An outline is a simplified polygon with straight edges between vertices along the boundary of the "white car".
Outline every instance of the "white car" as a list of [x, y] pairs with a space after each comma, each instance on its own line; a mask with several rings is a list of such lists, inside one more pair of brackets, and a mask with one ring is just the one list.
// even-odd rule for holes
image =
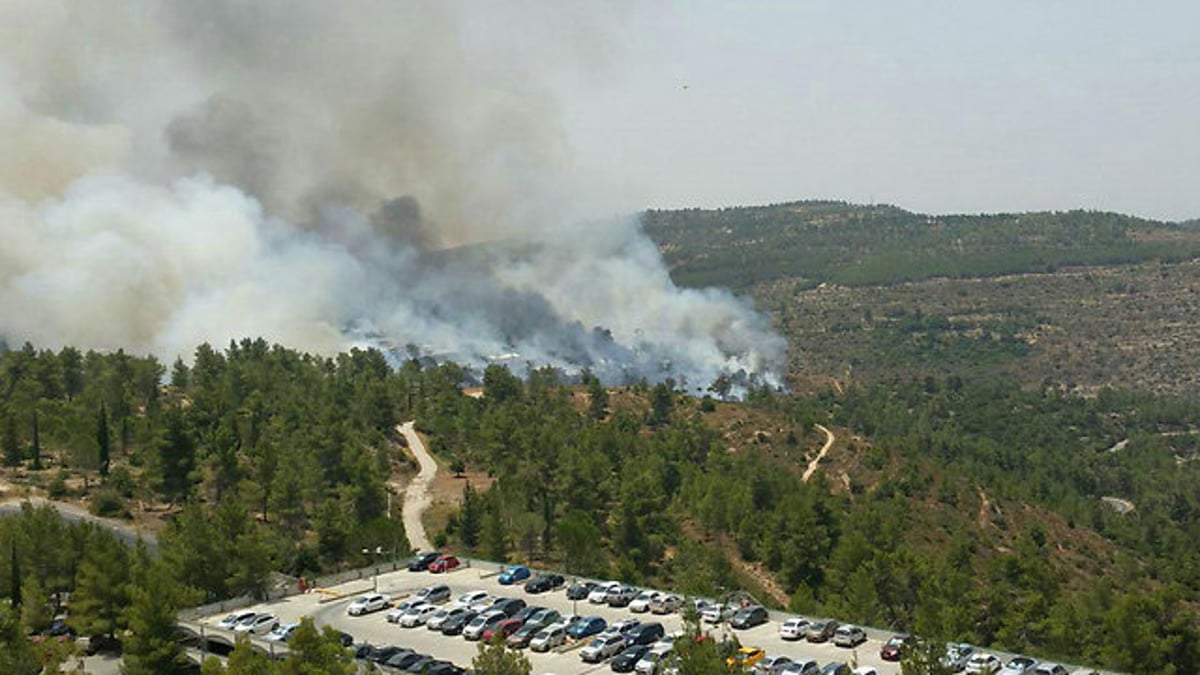
[[544, 628], [535, 635], [530, 642], [529, 648], [536, 652], [546, 652], [564, 644], [566, 639], [566, 633], [565, 626], [556, 623], [555, 625]]
[[396, 605], [393, 609], [389, 610], [385, 616], [386, 620], [390, 623], [399, 623], [403, 616], [413, 607], [422, 604], [427, 604], [417, 600], [407, 600]]
[[276, 642], [286, 642], [294, 631], [299, 625], [299, 623], [289, 623], [279, 625], [267, 635], [264, 638], [264, 640]]
[[779, 630], [780, 639], [792, 641], [801, 640], [806, 637], [809, 623], [808, 619], [801, 617], [790, 617], [784, 621]]
[[628, 608], [630, 612], [637, 613], [644, 613], [650, 611], [653, 602], [663, 595], [660, 591], [644, 590], [635, 598], [629, 603]]
[[864, 666], [860, 666], [852, 669], [852, 675], [878, 675], [878, 671], [874, 667]]
[[651, 611], [655, 614], [667, 614], [678, 611], [682, 608], [684, 600], [681, 596], [673, 594], [662, 594], [650, 604]]
[[607, 600], [607, 596], [610, 590], [621, 587], [620, 582], [610, 581], [608, 582], [603, 582], [590, 592], [587, 598], [588, 602], [594, 604], [605, 604]]
[[1023, 656], [1015, 656], [1006, 663], [999, 671], [996, 675], [1029, 675], [1033, 670], [1036, 665], [1036, 661], [1031, 658]]
[[360, 596], [350, 603], [347, 607], [347, 614], [351, 616], [358, 616], [382, 610], [388, 607], [389, 603], [387, 597], [381, 594], [375, 593]]
[[241, 622], [255, 616], [258, 613], [251, 611], [240, 611], [229, 614], [216, 625], [220, 628], [231, 630], [235, 628]]
[[601, 635], [580, 650], [580, 656], [583, 661], [591, 663], [597, 663], [613, 656], [621, 651], [626, 645], [624, 638], [620, 635]]
[[966, 661], [965, 672], [972, 675], [993, 675], [1001, 669], [1002, 663], [996, 655], [982, 652], [977, 652]]
[[450, 606], [442, 609], [426, 620], [425, 624], [428, 630], [440, 630], [443, 624], [452, 619], [471, 611], [469, 607], [461, 606]]
[[820, 672], [820, 666], [818, 662], [810, 658], [802, 658], [789, 664], [783, 671], [783, 675], [818, 675]]
[[237, 624], [233, 629], [234, 632], [258, 635], [268, 633], [273, 630], [278, 626], [278, 620], [273, 614], [258, 614]]
[[1040, 662], [1033, 671], [1035, 675], [1067, 675], [1068, 671], [1063, 665], [1051, 662]]
[[659, 664], [663, 662], [673, 653], [673, 649], [669, 647], [662, 648], [656, 647], [642, 656], [635, 665], [635, 672], [639, 675], [654, 675], [658, 670]]
[[753, 672], [759, 675], [779, 675], [793, 662], [790, 657], [779, 655], [765, 657], [753, 666]]
[[422, 625], [432, 616], [438, 611], [437, 606], [430, 604], [424, 604], [411, 608], [401, 619], [399, 624], [403, 627], [410, 628]]
[[967, 661], [974, 653], [974, 648], [970, 645], [966, 643], [948, 643], [946, 653], [941, 660], [942, 664], [950, 669], [954, 672], [959, 672], [965, 669]]
[[493, 598], [486, 591], [478, 590], [473, 591], [469, 591], [460, 595], [451, 606], [469, 608], [478, 610], [479, 606], [486, 602], [489, 606]]
[[734, 607], [714, 603], [705, 607], [701, 613], [701, 617], [704, 622], [714, 624], [727, 620], [732, 617], [736, 610]]
[[472, 619], [462, 631], [463, 638], [470, 641], [480, 640], [484, 632], [489, 628], [497, 624], [508, 617], [503, 611], [497, 610], [493, 610], [488, 612], [481, 614]]
[[839, 626], [835, 631], [833, 641], [836, 647], [854, 647], [866, 641], [867, 637], [865, 631], [860, 627], [848, 624]]

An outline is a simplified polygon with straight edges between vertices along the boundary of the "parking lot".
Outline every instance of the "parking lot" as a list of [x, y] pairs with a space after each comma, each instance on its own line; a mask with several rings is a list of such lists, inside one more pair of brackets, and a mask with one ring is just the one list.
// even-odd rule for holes
[[[478, 643], [428, 630], [424, 627], [404, 628], [386, 621], [384, 611], [360, 616], [349, 616], [345, 608], [359, 594], [371, 591], [372, 582], [355, 581], [348, 584], [249, 607], [250, 610], [274, 613], [283, 623], [297, 621], [304, 616], [312, 617], [318, 625], [327, 625], [354, 636], [356, 642], [379, 646], [392, 645], [408, 648], [467, 667], [476, 653]], [[527, 594], [521, 585], [504, 586], [499, 583], [494, 568], [485, 570], [464, 567], [445, 574], [401, 571], [380, 575], [377, 580], [378, 591], [399, 602], [421, 588], [437, 583], [449, 584], [454, 598], [469, 591], [482, 590], [494, 596], [520, 597], [530, 604], [556, 609], [564, 615], [600, 616], [610, 623], [630, 618], [662, 622], [667, 634], [682, 629], [682, 620], [679, 614], [661, 615], [631, 613], [627, 608], [617, 608], [566, 599], [565, 589], [571, 580], [562, 588], [541, 594]], [[779, 637], [779, 621], [770, 621], [753, 629], [736, 631], [724, 625], [707, 627], [716, 638], [726, 631], [735, 635], [742, 644], [765, 649], [768, 655], [785, 655], [794, 659], [813, 658], [821, 664], [837, 661], [878, 668], [880, 675], [899, 673], [898, 665], [879, 659], [880, 642], [871, 639], [854, 649], [839, 648], [830, 643], [787, 642]], [[587, 664], [580, 659], [578, 649], [569, 646], [545, 654], [524, 650], [533, 665], [533, 672], [562, 674], [609, 672], [609, 663]], [[216, 626], [224, 614], [205, 618], [200, 621], [207, 634], [222, 633]]]

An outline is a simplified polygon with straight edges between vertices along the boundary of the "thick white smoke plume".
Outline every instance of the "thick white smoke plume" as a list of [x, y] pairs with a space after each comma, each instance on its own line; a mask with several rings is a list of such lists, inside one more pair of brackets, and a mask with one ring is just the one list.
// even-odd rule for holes
[[141, 0], [108, 4], [86, 0], [20, 0], [0, 7], [0, 337], [7, 341], [150, 352], [166, 359], [189, 354], [196, 344], [256, 336], [324, 354], [353, 345], [417, 346], [424, 352], [477, 364], [504, 356], [516, 362], [592, 368], [608, 380], [673, 377], [701, 387], [725, 372], [769, 376], [784, 347], [761, 317], [727, 293], [674, 288], [655, 249], [633, 222], [576, 226], [584, 179], [575, 179], [550, 83], [613, 76], [622, 11], [577, 3], [509, 3], [282, 0]]

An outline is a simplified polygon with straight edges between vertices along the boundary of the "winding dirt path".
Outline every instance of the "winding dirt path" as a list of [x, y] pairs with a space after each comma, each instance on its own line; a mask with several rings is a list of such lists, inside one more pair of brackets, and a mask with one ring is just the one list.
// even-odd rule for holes
[[414, 428], [414, 422], [410, 421], [396, 427], [398, 431], [403, 435], [419, 466], [419, 472], [409, 483], [405, 490], [402, 508], [402, 521], [411, 547], [416, 551], [430, 551], [434, 549], [426, 534], [422, 519], [422, 515], [432, 502], [431, 485], [437, 472], [437, 465]]
[[54, 508], [61, 519], [73, 523], [90, 522], [104, 529], [110, 530], [117, 538], [128, 546], [133, 547], [140, 538], [151, 552], [157, 552], [158, 538], [152, 533], [144, 531], [136, 525], [117, 520], [96, 516], [76, 504], [52, 500], [36, 496], [11, 498], [0, 501], [0, 516], [21, 514], [22, 503], [28, 502], [35, 507], [50, 506]]
[[836, 439], [835, 435], [826, 427], [820, 424], [815, 424], [815, 427], [821, 431], [826, 435], [826, 441], [816, 457], [810, 463], [802, 475], [802, 482], [807, 483], [818, 468], [820, 462], [826, 455], [833, 445]]

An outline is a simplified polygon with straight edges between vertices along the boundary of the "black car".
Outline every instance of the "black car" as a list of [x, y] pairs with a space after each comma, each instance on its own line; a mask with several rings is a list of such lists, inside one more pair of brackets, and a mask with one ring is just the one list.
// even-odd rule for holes
[[740, 610], [734, 614], [730, 622], [731, 627], [738, 629], [749, 629], [767, 622], [769, 617], [766, 609], [760, 606], [755, 606]]
[[534, 614], [541, 611], [545, 608], [539, 606], [527, 605], [511, 616], [511, 618], [524, 621], [531, 617]]
[[525, 601], [518, 598], [502, 598], [494, 603], [490, 609], [499, 610], [503, 612], [507, 617], [512, 617], [526, 607]]
[[431, 665], [425, 675], [465, 675], [466, 670], [450, 662], [440, 661]]
[[566, 595], [567, 599], [574, 600], [586, 600], [588, 596], [599, 584], [589, 581], [583, 581], [572, 584], [567, 590]]
[[461, 634], [464, 627], [473, 619], [478, 615], [477, 611], [469, 610], [452, 617], [443, 622], [440, 629], [443, 635], [452, 636]]
[[613, 672], [623, 673], [632, 672], [636, 664], [642, 657], [650, 649], [649, 645], [637, 644], [628, 647], [612, 659], [610, 666]]
[[347, 633], [342, 631], [338, 631], [339, 640], [342, 646], [348, 648], [354, 645], [354, 641], [353, 636]]
[[623, 633], [628, 644], [633, 645], [649, 645], [663, 638], [665, 634], [663, 624], [656, 622], [639, 624]]
[[852, 675], [851, 669], [847, 664], [839, 662], [831, 662], [822, 668], [821, 675]]
[[432, 666], [438, 660], [431, 656], [422, 656], [422, 657], [412, 662], [402, 670], [409, 673], [423, 673], [427, 668]]
[[355, 646], [354, 657], [360, 660], [373, 660], [373, 656], [376, 651], [376, 648], [369, 644], [364, 643]]
[[395, 646], [376, 647], [366, 656], [367, 660], [377, 663], [384, 663], [395, 656], [405, 653], [411, 653], [412, 650]]
[[413, 662], [425, 656], [410, 649], [402, 649], [396, 653], [381, 664], [392, 668], [403, 669]]
[[535, 594], [549, 591], [562, 586], [565, 580], [561, 575], [549, 573], [541, 573], [526, 583], [524, 588], [527, 593]]
[[414, 572], [427, 571], [430, 565], [441, 555], [436, 552], [427, 552], [425, 553], [419, 553], [413, 556], [409, 561], [407, 567], [409, 571]]

